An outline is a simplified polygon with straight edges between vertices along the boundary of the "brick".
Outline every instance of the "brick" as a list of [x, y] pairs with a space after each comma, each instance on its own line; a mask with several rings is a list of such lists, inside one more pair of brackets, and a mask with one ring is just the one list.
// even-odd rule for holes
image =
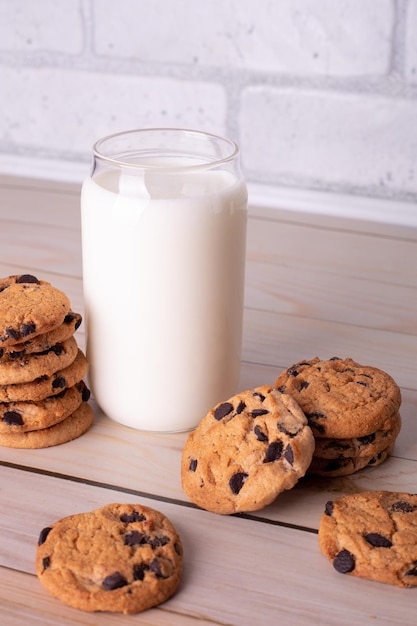
[[417, 135], [415, 131], [416, 105], [414, 100], [387, 98], [375, 95], [306, 91], [289, 88], [276, 89], [263, 87], [253, 87], [247, 89], [243, 95], [240, 117], [242, 160], [246, 173], [256, 179], [279, 184], [288, 182], [301, 186], [312, 185], [344, 187], [348, 190], [354, 188], [365, 188], [384, 193], [394, 190], [415, 193], [417, 189], [416, 155], [417, 151]]
[[101, 136], [115, 132], [146, 126], [170, 126], [196, 128], [222, 134], [225, 130], [226, 100], [223, 88], [217, 84], [193, 82], [153, 77], [140, 77], [132, 75], [97, 74], [89, 72], [67, 71], [58, 69], [32, 68], [17, 70], [0, 66], [0, 82], [5, 101], [13, 103], [13, 107], [6, 107], [0, 119], [0, 143], [23, 147], [29, 152], [36, 150], [49, 154], [54, 151], [63, 155], [85, 156], [90, 154], [92, 143]]
[[123, 0], [123, 12], [129, 19], [121, 19], [120, 3], [109, 0], [94, 0], [95, 50], [98, 55], [136, 59], [146, 63], [172, 63], [224, 68], [240, 68], [286, 74], [324, 74], [364, 76], [370, 74], [384, 74], [388, 71], [391, 47], [390, 39], [394, 18], [392, 0], [374, 0], [367, 2], [360, 0], [284, 0], [273, 2], [267, 0], [177, 0], [170, 2], [163, 0]]
[[405, 43], [405, 76], [407, 81], [414, 84], [417, 84], [417, 44], [416, 46], [417, 38], [417, 2], [409, 2], [407, 6], [406, 26]]
[[52, 51], [73, 54], [77, 54], [82, 50], [83, 42], [83, 27], [80, 0], [37, 0], [33, 1], [23, 0], [0, 0], [0, 50], [31, 52], [38, 51]]

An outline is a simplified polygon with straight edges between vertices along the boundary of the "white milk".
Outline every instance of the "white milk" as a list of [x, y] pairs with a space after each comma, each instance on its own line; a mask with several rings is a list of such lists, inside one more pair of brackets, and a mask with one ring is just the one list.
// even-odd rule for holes
[[227, 172], [209, 171], [190, 172], [179, 177], [147, 172], [144, 176], [123, 175], [107, 170], [84, 182], [82, 193], [83, 278], [87, 333], [87, 356], [90, 367], [90, 384], [96, 400], [108, 416], [125, 425], [148, 431], [178, 431], [192, 429], [215, 404], [235, 393], [239, 374], [242, 325], [246, 228], [246, 186]]

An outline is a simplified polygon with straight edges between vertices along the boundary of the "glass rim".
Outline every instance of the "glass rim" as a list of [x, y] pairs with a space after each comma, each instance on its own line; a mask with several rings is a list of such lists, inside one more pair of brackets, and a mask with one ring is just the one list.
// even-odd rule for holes
[[[205, 131], [186, 128], [164, 127], [150, 127], [146, 128], [131, 129], [110, 134], [100, 138], [93, 145], [93, 156], [110, 165], [138, 170], [144, 170], [185, 171], [189, 171], [205, 169], [211, 169], [235, 160], [239, 153], [239, 147], [233, 140], [217, 134]], [[157, 132], [170, 134], [177, 133], [206, 137], [221, 142], [231, 148], [230, 152], [227, 156], [196, 164], [197, 165], [174, 165], [167, 163], [152, 164], [148, 163], [133, 162], [103, 154], [100, 149], [104, 142], [126, 136], [137, 134], [151, 134]]]

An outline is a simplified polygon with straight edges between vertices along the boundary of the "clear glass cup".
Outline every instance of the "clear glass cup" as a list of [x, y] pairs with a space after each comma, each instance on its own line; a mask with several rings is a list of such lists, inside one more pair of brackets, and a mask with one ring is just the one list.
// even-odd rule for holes
[[230, 140], [200, 131], [167, 128], [128, 131], [100, 139], [93, 147], [93, 169], [83, 185], [81, 197], [83, 280], [90, 385], [97, 403], [112, 420], [137, 429], [155, 432], [175, 432], [193, 429], [214, 405], [235, 393], [240, 371], [247, 213], [247, 189], [240, 170], [238, 146]]

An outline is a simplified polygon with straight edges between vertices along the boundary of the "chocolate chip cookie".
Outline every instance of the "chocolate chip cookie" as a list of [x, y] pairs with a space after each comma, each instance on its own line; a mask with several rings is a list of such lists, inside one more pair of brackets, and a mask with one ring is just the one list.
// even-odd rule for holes
[[110, 504], [90, 512], [77, 514], [62, 519], [43, 529], [39, 537], [36, 558], [36, 572], [40, 581], [49, 592], [67, 605], [87, 611], [110, 611], [131, 614], [146, 610], [164, 602], [176, 592], [181, 579], [183, 555], [181, 540], [175, 528], [168, 518], [158, 511], [138, 504]]
[[39, 353], [33, 353], [16, 358], [4, 357], [0, 360], [0, 385], [19, 384], [30, 382], [42, 376], [50, 376], [56, 372], [63, 369], [71, 364], [76, 358], [78, 351], [77, 343], [73, 336], [65, 341]]
[[0, 385], [0, 402], [39, 401], [43, 400], [48, 397], [55, 395], [64, 389], [72, 386], [86, 376], [88, 368], [87, 360], [83, 352], [78, 348], [77, 354], [73, 362], [68, 366], [63, 369], [59, 370], [50, 376], [41, 376], [30, 382], [18, 384]]
[[377, 454], [383, 450], [393, 445], [401, 429], [401, 418], [398, 412], [393, 418], [394, 423], [392, 428], [388, 430], [379, 430], [369, 435], [349, 439], [323, 438], [316, 438], [316, 442], [314, 456], [324, 459], [331, 460], [337, 459], [341, 457], [346, 458], [355, 457], [359, 458], [364, 457], [371, 457]]
[[86, 402], [82, 402], [78, 408], [71, 414], [60, 422], [46, 428], [18, 433], [14, 432], [8, 433], [0, 432], [0, 445], [7, 447], [25, 449], [33, 449], [50, 447], [71, 441], [79, 437], [87, 431], [93, 423], [94, 416], [91, 406]]
[[61, 421], [67, 417], [78, 408], [82, 401], [87, 402], [90, 396], [90, 392], [83, 380], [73, 386], [64, 390], [58, 394], [47, 398], [38, 402], [27, 401], [4, 403], [0, 403], [0, 433], [6, 434], [19, 433], [47, 428]]
[[333, 358], [329, 360], [321, 360], [317, 357], [311, 360], [299, 362], [282, 372], [275, 382], [274, 387], [291, 395], [298, 403], [306, 415], [310, 426], [316, 438], [354, 438], [367, 436], [379, 430], [387, 431], [394, 427], [395, 421], [401, 402], [400, 389], [391, 376], [378, 368], [361, 365], [351, 359]]
[[57, 344], [61, 343], [73, 336], [80, 326], [82, 322], [82, 318], [81, 314], [70, 311], [65, 317], [63, 323], [59, 326], [51, 331], [41, 334], [30, 340], [4, 347], [0, 347], [0, 363], [3, 356], [12, 359], [17, 359], [29, 354], [47, 351]]
[[63, 323], [65, 317], [70, 311], [70, 301], [64, 293], [45, 281], [39, 280], [34, 275], [26, 274], [27, 275], [11, 276], [0, 279], [0, 347], [10, 346], [49, 331]]
[[319, 525], [319, 543], [322, 553], [331, 561], [338, 572], [402, 587], [417, 587], [417, 495], [386, 491], [372, 491], [343, 496], [327, 503]]
[[269, 386], [263, 386], [252, 390], [244, 391], [219, 404], [209, 412], [196, 429], [189, 435], [184, 447], [181, 464], [182, 489], [194, 503], [207, 510], [222, 514], [257, 510], [269, 504], [284, 490], [292, 488], [305, 473], [311, 461], [314, 448], [314, 438], [305, 416], [295, 401], [287, 394], [283, 394]]
[[323, 459], [314, 455], [310, 466], [307, 473], [330, 477], [335, 477], [346, 476], [368, 467], [376, 467], [386, 460], [392, 452], [393, 445], [390, 446], [371, 456], [345, 457], [342, 455], [335, 459]]

